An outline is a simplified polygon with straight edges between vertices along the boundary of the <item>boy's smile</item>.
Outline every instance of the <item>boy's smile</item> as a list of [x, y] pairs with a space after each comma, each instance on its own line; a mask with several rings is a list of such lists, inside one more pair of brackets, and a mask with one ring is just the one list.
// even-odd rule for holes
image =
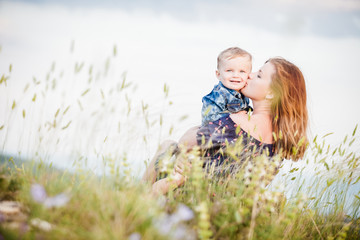
[[248, 76], [251, 71], [252, 65], [250, 60], [248, 56], [243, 56], [245, 57], [236, 57], [231, 59], [227, 59], [223, 61], [216, 73], [217, 78], [220, 80], [225, 87], [238, 91], [244, 87], [248, 78]]

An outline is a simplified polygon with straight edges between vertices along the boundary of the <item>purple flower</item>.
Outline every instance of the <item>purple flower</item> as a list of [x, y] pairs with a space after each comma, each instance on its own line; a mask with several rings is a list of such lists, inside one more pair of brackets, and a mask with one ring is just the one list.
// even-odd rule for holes
[[38, 184], [33, 184], [31, 187], [31, 194], [34, 201], [39, 203], [43, 203], [44, 206], [48, 208], [55, 207], [60, 207], [65, 205], [70, 199], [70, 198], [66, 193], [62, 193], [57, 195], [53, 197], [48, 197], [46, 191], [42, 185]]
[[194, 216], [194, 214], [192, 210], [187, 206], [183, 204], [179, 204], [177, 208], [175, 213], [172, 215], [175, 217], [180, 221], [187, 221], [191, 220]]
[[168, 215], [166, 214], [165, 216], [161, 216], [155, 223], [155, 226], [161, 234], [166, 235], [170, 233], [173, 227], [174, 223]]
[[47, 197], [47, 194], [43, 186], [39, 184], [33, 184], [31, 187], [31, 193], [33, 200], [39, 203], [43, 203]]
[[[187, 237], [184, 237], [189, 229], [186, 228], [182, 223], [182, 222], [191, 220], [194, 216], [193, 212], [190, 208], [183, 204], [179, 204], [175, 212], [171, 215], [167, 214], [163, 215], [155, 221], [155, 226], [161, 234], [166, 235], [171, 235], [173, 240], [174, 239], [187, 239]], [[195, 239], [192, 237], [188, 239]]]
[[197, 240], [196, 235], [194, 231], [183, 224], [179, 224], [174, 230], [171, 235], [170, 234], [171, 239], [178, 240]]
[[129, 237], [128, 240], [141, 240], [141, 235], [139, 233], [135, 232], [136, 233], [132, 233]]

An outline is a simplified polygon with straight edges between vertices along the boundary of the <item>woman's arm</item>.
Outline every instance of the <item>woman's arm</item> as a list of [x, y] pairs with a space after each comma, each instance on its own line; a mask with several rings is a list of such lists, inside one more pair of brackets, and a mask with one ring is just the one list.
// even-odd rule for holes
[[160, 155], [164, 153], [170, 149], [172, 147], [176, 145], [176, 142], [171, 140], [167, 140], [162, 143], [151, 161], [147, 167], [144, 174], [143, 175], [142, 180], [143, 182], [147, 182], [154, 183], [156, 179], [156, 175], [155, 166], [156, 162]]
[[152, 186], [152, 191], [153, 193], [158, 195], [159, 194], [163, 195], [167, 193], [170, 189], [173, 189], [182, 185], [185, 181], [185, 177], [181, 174], [177, 172], [173, 172], [172, 176], [167, 177], [159, 180], [155, 182]]

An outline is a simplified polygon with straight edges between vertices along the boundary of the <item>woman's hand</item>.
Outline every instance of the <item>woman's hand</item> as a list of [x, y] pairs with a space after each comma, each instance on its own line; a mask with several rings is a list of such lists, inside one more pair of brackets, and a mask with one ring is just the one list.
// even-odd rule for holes
[[179, 173], [174, 170], [168, 177], [161, 179], [155, 182], [152, 186], [152, 192], [156, 195], [161, 194], [163, 195], [167, 193], [168, 191], [178, 187], [182, 185], [186, 180], [185, 176]]
[[173, 177], [178, 186], [180, 186], [187, 180], [187, 176], [191, 169], [192, 165], [189, 160], [191, 159], [186, 159], [182, 156], [179, 156], [176, 161], [174, 167], [174, 169], [172, 173], [172, 177]]
[[183, 158], [184, 157], [179, 156], [176, 161], [174, 167], [174, 172], [178, 173], [182, 175], [186, 174], [185, 173], [190, 171], [192, 165], [191, 164], [188, 160]]
[[186, 180], [186, 177], [183, 175], [179, 173], [174, 171], [172, 174], [171, 178], [174, 182], [175, 180], [175, 184], [177, 187], [183, 185]]

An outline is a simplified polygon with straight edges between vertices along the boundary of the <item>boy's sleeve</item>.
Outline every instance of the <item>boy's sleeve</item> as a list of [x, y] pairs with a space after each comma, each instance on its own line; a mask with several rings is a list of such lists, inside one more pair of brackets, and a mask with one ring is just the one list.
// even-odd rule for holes
[[[218, 119], [224, 115], [228, 114], [223, 112], [226, 108], [227, 103], [227, 99], [225, 97], [221, 92], [217, 91], [212, 91], [211, 93], [203, 97], [202, 102], [203, 103], [202, 110], [202, 125], [203, 125], [211, 121], [214, 121]], [[213, 100], [216, 99], [216, 101]]]

